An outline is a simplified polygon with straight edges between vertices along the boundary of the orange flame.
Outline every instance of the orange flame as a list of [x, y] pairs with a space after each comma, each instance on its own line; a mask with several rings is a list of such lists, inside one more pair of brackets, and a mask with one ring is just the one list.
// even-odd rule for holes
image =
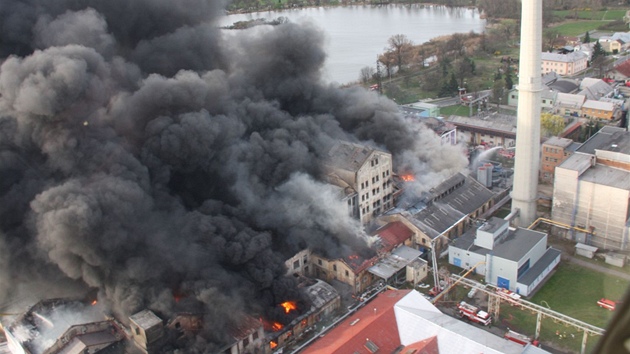
[[92, 307], [93, 306], [97, 304], [97, 300], [93, 300], [91, 303]]
[[293, 301], [288, 301], [280, 304], [284, 309], [285, 313], [287, 313], [287, 315], [290, 311], [297, 310], [297, 304]]
[[416, 180], [414, 176], [410, 174], [405, 174], [407, 175], [402, 175], [401, 177], [404, 181], [408, 182]]
[[357, 255], [352, 255], [348, 256], [348, 258], [354, 260], [354, 259], [358, 259], [360, 257]]
[[276, 342], [272, 341], [270, 341], [270, 348], [273, 349], [277, 347], [278, 345]]
[[281, 324], [277, 322], [273, 322], [272, 326], [272, 330], [274, 331], [278, 331], [282, 329], [284, 326]]

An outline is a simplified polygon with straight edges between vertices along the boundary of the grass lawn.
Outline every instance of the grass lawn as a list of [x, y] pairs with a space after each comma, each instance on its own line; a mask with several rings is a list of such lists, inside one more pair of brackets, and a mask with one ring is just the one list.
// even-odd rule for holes
[[[578, 11], [578, 19], [589, 20], [616, 20], [623, 19], [625, 14], [625, 10], [610, 10], [606, 11]], [[575, 11], [571, 10], [565, 10], [563, 11], [553, 11], [554, 16], [558, 17], [563, 19], [574, 20], [575, 16]]]
[[592, 31], [603, 25], [607, 23], [606, 21], [581, 21], [577, 22], [569, 22], [561, 24], [550, 28], [558, 30], [559, 34], [565, 36], [576, 36], [581, 35], [588, 31]]
[[[452, 106], [444, 107], [440, 108], [440, 115], [445, 116], [456, 115], [461, 116], [468, 117], [470, 112], [470, 108], [468, 106], [458, 105], [454, 105]], [[473, 106], [473, 110], [472, 115], [476, 114], [477, 110], [477, 106]]]
[[[613, 300], [620, 300], [630, 283], [621, 279], [567, 263], [561, 263], [556, 272], [547, 282], [529, 301], [539, 305], [548, 306], [553, 310], [601, 328], [605, 328], [612, 317], [613, 313], [597, 306], [596, 301], [603, 297]], [[568, 327], [561, 323], [555, 323], [551, 318], [544, 318], [542, 322], [540, 338], [543, 342], [551, 342], [557, 347], [579, 352], [584, 334], [573, 327]], [[518, 332], [534, 336], [536, 325], [536, 315], [507, 304], [502, 304], [500, 318], [500, 323]], [[592, 336], [587, 339], [587, 352], [591, 350], [598, 340], [600, 336]]]

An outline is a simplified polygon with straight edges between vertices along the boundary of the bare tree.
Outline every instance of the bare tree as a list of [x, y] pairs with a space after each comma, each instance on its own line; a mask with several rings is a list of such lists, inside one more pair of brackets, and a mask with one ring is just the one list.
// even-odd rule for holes
[[388, 46], [389, 51], [393, 53], [399, 72], [401, 67], [406, 64], [408, 58], [410, 53], [413, 46], [413, 42], [406, 36], [402, 34], [396, 34], [388, 39], [389, 48]]
[[376, 72], [374, 68], [369, 66], [365, 66], [367, 67], [363, 67], [360, 71], [360, 79], [362, 83], [367, 84], [373, 77]]
[[552, 51], [559, 41], [559, 31], [555, 29], [547, 29], [547, 30], [543, 32], [543, 42], [544, 40], [543, 48], [545, 48], [549, 51]]

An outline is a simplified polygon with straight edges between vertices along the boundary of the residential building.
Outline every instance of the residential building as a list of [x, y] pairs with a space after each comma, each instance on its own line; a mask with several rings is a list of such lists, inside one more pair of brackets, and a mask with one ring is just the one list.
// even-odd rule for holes
[[620, 39], [613, 39], [612, 37], [608, 36], [603, 36], [598, 39], [598, 40], [602, 48], [605, 52], [615, 54], [620, 53], [625, 46], [625, 43]]
[[620, 59], [615, 62], [612, 69], [605, 75], [609, 78], [620, 81], [624, 81], [630, 79], [630, 55]]
[[553, 182], [555, 167], [560, 164], [578, 148], [580, 144], [572, 141], [574, 140], [558, 137], [552, 137], [544, 142], [541, 149], [541, 162], [540, 177], [543, 182], [549, 183]]
[[582, 95], [561, 93], [557, 93], [554, 112], [561, 115], [568, 115], [577, 117], [581, 116], [582, 106], [586, 100], [586, 96]]
[[325, 176], [329, 182], [344, 189], [346, 196], [356, 195], [352, 198], [347, 198], [347, 203], [352, 211], [350, 215], [356, 215], [364, 225], [369, 223], [374, 217], [393, 207], [392, 164], [392, 157], [390, 153], [367, 146], [342, 141], [338, 141], [330, 150], [324, 164]]
[[577, 233], [574, 229], [568, 230], [561, 229], [556, 232], [567, 238], [604, 249], [613, 250], [627, 250], [630, 226], [630, 133], [624, 129], [607, 126], [599, 131], [583, 144], [555, 170], [552, 211], [552, 220], [593, 232], [585, 234]]
[[[401, 222], [392, 222], [378, 229], [372, 237], [374, 254], [370, 257], [358, 254], [359, 253], [335, 259], [330, 259], [314, 252], [308, 258], [312, 262], [308, 265], [308, 269], [312, 269], [312, 276], [329, 282], [337, 280], [350, 286], [354, 294], [358, 294], [363, 292], [376, 281], [380, 279], [378, 274], [371, 273], [369, 268], [381, 262], [391, 254], [394, 249], [404, 245], [408, 246], [412, 244], [413, 231]], [[302, 254], [299, 259], [304, 260], [304, 254]], [[404, 265], [407, 266], [413, 262], [409, 261]], [[417, 255], [422, 254], [419, 251]]]
[[591, 119], [608, 120], [610, 121], [620, 119], [622, 112], [616, 105], [611, 102], [600, 101], [590, 100], [586, 100], [582, 107], [582, 117]]
[[541, 55], [541, 70], [543, 74], [553, 71], [560, 75], [567, 76], [571, 76], [586, 70], [588, 63], [588, 56], [581, 51], [577, 51], [566, 54], [543, 52]]
[[370, 302], [341, 322], [302, 351], [303, 354], [342, 354], [353, 353], [362, 354], [385, 353], [448, 354], [455, 353], [518, 354], [543, 354], [549, 352], [529, 344], [525, 346], [505, 339], [490, 332], [444, 314], [416, 290], [386, 290], [378, 295]]
[[612, 96], [614, 89], [611, 85], [600, 79], [592, 78], [584, 78], [580, 83], [580, 91], [576, 94], [585, 96], [589, 100], [600, 100], [601, 98], [608, 97]]
[[469, 269], [473, 268], [477, 274], [485, 275], [485, 282], [526, 296], [539, 286], [542, 282], [560, 262], [561, 252], [552, 248], [547, 248], [547, 234], [519, 227], [515, 229], [509, 227], [509, 221], [493, 217], [475, 229], [470, 230], [452, 242], [449, 247], [449, 263], [458, 267]]

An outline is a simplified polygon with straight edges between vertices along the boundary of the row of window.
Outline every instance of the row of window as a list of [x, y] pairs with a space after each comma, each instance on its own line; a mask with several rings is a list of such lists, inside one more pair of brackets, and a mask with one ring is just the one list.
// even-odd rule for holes
[[[360, 187], [361, 190], [367, 188], [368, 188], [369, 184], [370, 184], [368, 179], [367, 181], [361, 182]], [[372, 177], [372, 184], [379, 182], [380, 179], [378, 175]], [[382, 173], [382, 178], [385, 178], [389, 176], [391, 171], [387, 170], [383, 172]]]

